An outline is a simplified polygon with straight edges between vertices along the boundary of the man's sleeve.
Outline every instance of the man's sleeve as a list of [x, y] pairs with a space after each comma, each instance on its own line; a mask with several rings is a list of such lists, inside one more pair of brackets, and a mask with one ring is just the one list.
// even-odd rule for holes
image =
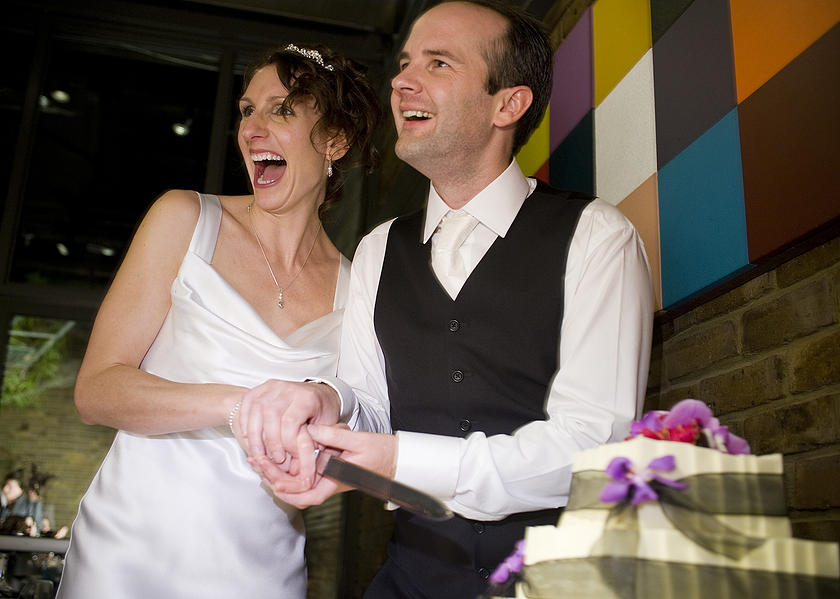
[[346, 385], [336, 386], [342, 401], [341, 417], [353, 430], [373, 432], [391, 432], [389, 403], [384, 358], [375, 333], [373, 314], [388, 234], [392, 220], [377, 227], [360, 241], [353, 260], [348, 300], [345, 308], [339, 357], [338, 376]]

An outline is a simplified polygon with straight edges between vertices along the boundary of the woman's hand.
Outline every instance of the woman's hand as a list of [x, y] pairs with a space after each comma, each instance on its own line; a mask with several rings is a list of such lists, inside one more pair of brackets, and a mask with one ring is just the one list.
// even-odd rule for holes
[[[316, 444], [327, 448], [319, 452], [318, 459], [319, 464], [318, 471], [322, 471], [324, 464], [330, 455], [337, 455], [343, 459], [378, 473], [392, 479], [396, 471], [397, 439], [395, 435], [349, 431], [345, 425], [332, 426], [310, 425], [307, 430]], [[335, 493], [343, 492], [351, 488], [317, 474], [314, 486], [306, 486], [301, 479], [292, 476], [276, 465], [263, 458], [261, 472], [264, 481], [278, 498], [301, 509], [313, 505], [320, 504]]]
[[300, 486], [311, 487], [315, 478], [315, 455], [316, 445], [306, 428], [309, 423], [333, 424], [338, 421], [340, 402], [337, 394], [329, 385], [311, 382], [306, 383], [275, 380], [267, 381], [245, 393], [239, 410], [238, 421], [252, 467], [261, 475], [267, 459], [278, 469], [299, 480]]

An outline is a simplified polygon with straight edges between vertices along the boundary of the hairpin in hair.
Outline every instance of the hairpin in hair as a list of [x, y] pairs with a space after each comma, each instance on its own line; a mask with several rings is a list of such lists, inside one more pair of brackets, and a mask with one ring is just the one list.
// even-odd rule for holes
[[332, 72], [334, 69], [332, 65], [325, 64], [321, 54], [318, 50], [298, 47], [294, 44], [290, 44], [286, 46], [285, 50], [295, 52], [311, 60], [312, 60], [325, 69]]

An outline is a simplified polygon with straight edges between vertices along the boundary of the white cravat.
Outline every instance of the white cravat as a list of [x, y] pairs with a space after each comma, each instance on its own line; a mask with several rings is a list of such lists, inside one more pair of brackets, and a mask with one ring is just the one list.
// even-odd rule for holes
[[464, 262], [459, 249], [478, 224], [478, 220], [467, 212], [460, 211], [450, 211], [442, 218], [437, 230], [432, 238], [431, 258], [432, 268], [441, 284], [453, 300], [457, 295], [467, 278]]

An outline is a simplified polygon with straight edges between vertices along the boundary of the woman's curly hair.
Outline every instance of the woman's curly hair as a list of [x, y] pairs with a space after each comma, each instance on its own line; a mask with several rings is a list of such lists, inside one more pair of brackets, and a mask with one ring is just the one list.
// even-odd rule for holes
[[374, 137], [382, 118], [382, 109], [375, 90], [366, 76], [362, 66], [320, 44], [307, 44], [301, 48], [319, 52], [324, 65], [288, 46], [269, 51], [263, 58], [250, 66], [246, 72], [243, 85], [243, 93], [258, 70], [271, 65], [275, 67], [279, 78], [288, 91], [285, 102], [291, 109], [298, 102], [313, 98], [320, 117], [313, 129], [311, 139], [322, 143], [341, 139], [348, 149], [346, 154], [332, 164], [333, 176], [328, 178], [325, 201], [319, 208], [319, 217], [323, 220], [326, 211], [340, 200], [345, 170], [361, 165], [368, 173], [378, 164], [379, 154], [374, 142]]

